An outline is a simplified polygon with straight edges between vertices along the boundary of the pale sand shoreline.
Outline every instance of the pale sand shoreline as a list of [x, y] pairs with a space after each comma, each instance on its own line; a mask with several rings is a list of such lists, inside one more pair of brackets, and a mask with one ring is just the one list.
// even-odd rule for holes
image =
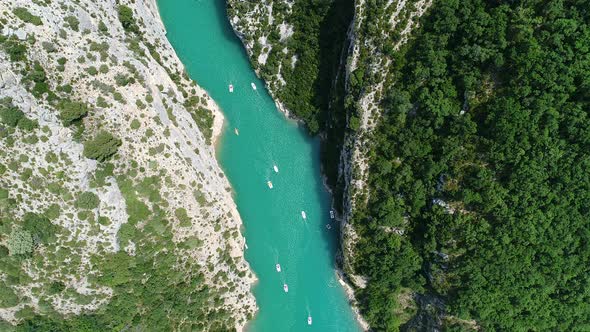
[[[252, 289], [259, 280], [251, 268], [249, 263], [245, 259], [245, 246], [246, 240], [241, 231], [244, 225], [233, 198], [234, 189], [225, 176], [227, 186], [232, 190], [223, 195], [222, 203], [229, 208], [232, 217], [239, 226], [240, 234], [238, 238], [229, 240], [231, 249], [233, 249], [231, 254], [235, 257], [239, 256], [247, 265], [252, 277], [250, 278], [243, 278], [245, 282], [243, 287], [248, 287], [247, 291], [254, 300], [254, 314], [260, 310], [253, 296]], [[223, 138], [223, 131], [226, 125], [226, 119], [219, 106], [211, 97], [207, 91], [197, 84], [196, 88], [199, 95], [204, 95], [207, 99], [207, 107], [212, 113], [214, 117], [212, 128], [211, 146], [212, 154], [215, 158], [219, 168], [223, 172], [221, 167], [218, 162], [218, 155], [220, 146], [220, 142]], [[165, 27], [161, 18], [156, 0], [147, 0], [153, 5], [154, 11], [165, 32]], [[235, 328], [238, 331], [244, 331], [245, 327], [250, 321], [246, 319], [244, 323], [240, 323], [237, 318]], [[239, 304], [237, 299], [226, 299], [231, 306], [238, 306]], [[176, 55], [176, 59], [185, 70], [184, 63], [183, 65]], [[173, 49], [169, 42], [166, 38], [171, 49]]]

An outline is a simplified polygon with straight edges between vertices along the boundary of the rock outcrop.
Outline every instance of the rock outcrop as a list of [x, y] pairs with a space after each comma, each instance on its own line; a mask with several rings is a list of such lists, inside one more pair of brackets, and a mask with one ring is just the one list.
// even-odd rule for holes
[[[250, 288], [256, 280], [243, 256], [244, 240], [240, 232], [241, 220], [231, 196], [230, 186], [216, 160], [213, 144], [223, 124], [222, 114], [207, 93], [187, 77], [181, 64], [169, 43], [154, 0], [140, 0], [117, 3], [113, 1], [42, 1], [10, 0], [0, 3], [0, 112], [4, 112], [0, 124], [0, 250], [7, 246], [9, 253], [1, 256], [0, 277], [15, 300], [0, 302], [0, 319], [15, 324], [34, 314], [55, 313], [52, 317], [94, 312], [109, 304], [117, 293], [113, 283], [105, 283], [104, 258], [121, 253], [135, 259], [167, 258], [179, 273], [201, 280], [198, 286], [212, 296], [203, 310], [216, 317], [209, 321], [241, 329], [257, 308]], [[26, 220], [31, 213], [50, 221], [51, 241], [35, 240], [34, 227]], [[33, 237], [33, 248], [24, 256], [12, 251], [16, 233], [23, 231]], [[101, 149], [110, 144], [118, 149], [115, 155], [111, 152], [103, 158], [89, 152], [92, 141]], [[8, 114], [13, 111], [25, 118], [11, 127]], [[114, 139], [104, 142], [97, 139], [105, 131]], [[153, 254], [146, 255], [146, 250], [154, 250]], [[23, 276], [15, 281], [14, 274]]]

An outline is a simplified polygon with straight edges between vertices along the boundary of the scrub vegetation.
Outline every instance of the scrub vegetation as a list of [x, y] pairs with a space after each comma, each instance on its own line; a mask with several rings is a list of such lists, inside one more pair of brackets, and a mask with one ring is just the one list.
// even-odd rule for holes
[[143, 0], [109, 2], [88, 0], [64, 1], [2, 1], [0, 7], [0, 331], [112, 331], [129, 330], [180, 331], [227, 331], [242, 327], [257, 308], [250, 287], [254, 279], [241, 253], [243, 239], [239, 234], [240, 220], [235, 210], [227, 181], [215, 160], [213, 147], [214, 125], [220, 126], [217, 109], [206, 93], [184, 74], [182, 65], [165, 39], [164, 29], [151, 3]]

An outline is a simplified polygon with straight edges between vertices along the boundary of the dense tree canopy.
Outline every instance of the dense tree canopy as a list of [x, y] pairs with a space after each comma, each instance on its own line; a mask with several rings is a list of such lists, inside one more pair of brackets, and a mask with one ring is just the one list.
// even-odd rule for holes
[[366, 211], [358, 211], [355, 224], [361, 235], [355, 269], [369, 277], [369, 286], [361, 292], [363, 310], [377, 330], [395, 330], [403, 323], [391, 316], [401, 293], [407, 289], [443, 300], [446, 314], [454, 319], [442, 324], [447, 329], [470, 329], [470, 324], [457, 324], [473, 319], [485, 330], [517, 331], [532, 330], [590, 330], [590, 221], [590, 36], [588, 3], [581, 1], [517, 1], [513, 2], [438, 0], [421, 20], [421, 27], [406, 47], [393, 57], [392, 80], [388, 84], [384, 118], [375, 135], [374, 151], [371, 157], [370, 200]]
[[100, 131], [95, 137], [85, 142], [84, 147], [84, 156], [88, 158], [93, 159], [100, 161], [104, 161], [106, 160], [116, 153], [119, 147], [122, 143], [121, 140], [115, 137], [107, 131]]

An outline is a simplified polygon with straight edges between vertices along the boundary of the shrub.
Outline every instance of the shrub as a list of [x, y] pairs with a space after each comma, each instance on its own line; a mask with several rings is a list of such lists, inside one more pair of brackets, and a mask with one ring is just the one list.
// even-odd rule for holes
[[60, 110], [60, 118], [65, 126], [69, 126], [74, 122], [79, 120], [88, 114], [88, 109], [87, 105], [81, 102], [73, 101], [67, 99], [63, 99], [58, 105], [58, 109]]
[[37, 120], [32, 120], [26, 117], [22, 117], [24, 118], [21, 118], [17, 125], [18, 127], [19, 128], [26, 131], [30, 131], [38, 127], [38, 123]]
[[115, 77], [115, 81], [118, 86], [126, 86], [131, 83], [131, 84], [135, 83], [135, 79], [131, 76], [127, 76], [123, 74], [117, 74]]
[[13, 10], [13, 12], [18, 18], [27, 23], [30, 23], [34, 25], [38, 26], [43, 24], [41, 18], [38, 16], [36, 16], [29, 12], [26, 8], [22, 7], [18, 7]]
[[93, 76], [97, 75], [98, 73], [98, 71], [96, 67], [94, 66], [90, 66], [90, 67], [86, 69], [87, 73], [88, 73]]
[[57, 50], [56, 46], [52, 43], [51, 42], [43, 41], [42, 44], [43, 49], [48, 52], [51, 53], [56, 52]]
[[141, 123], [137, 119], [133, 119], [130, 125], [131, 129], [136, 130], [140, 128], [141, 127]]
[[118, 17], [125, 31], [128, 32], [137, 33], [139, 30], [137, 25], [133, 16], [133, 12], [131, 8], [125, 5], [119, 5], [117, 9], [118, 11]]
[[32, 253], [33, 247], [33, 240], [31, 234], [27, 231], [19, 228], [15, 228], [11, 233], [8, 239], [7, 246], [11, 256], [18, 255], [26, 255]]
[[27, 48], [25, 44], [22, 43], [17, 39], [13, 37], [8, 39], [4, 44], [4, 51], [8, 54], [11, 61], [27, 61], [26, 54]]
[[0, 121], [4, 124], [11, 127], [16, 127], [20, 120], [24, 118], [25, 114], [22, 111], [12, 104], [12, 100], [8, 98], [5, 98], [0, 101]]
[[100, 200], [97, 195], [91, 192], [84, 192], [77, 198], [75, 203], [76, 207], [83, 209], [94, 209], [98, 207], [100, 202]]
[[92, 139], [85, 142], [84, 147], [84, 156], [88, 158], [100, 161], [106, 160], [116, 153], [118, 149], [122, 142], [111, 134], [105, 131], [101, 131]]
[[181, 228], [182, 227], [187, 227], [191, 226], [191, 221], [190, 217], [189, 217], [186, 209], [182, 208], [179, 208], [175, 210], [175, 215], [178, 220], [179, 220]]
[[60, 293], [64, 290], [65, 290], [66, 287], [64, 283], [59, 281], [55, 281], [51, 283], [48, 289], [48, 293], [52, 295]]
[[79, 20], [76, 18], [78, 17], [72, 16], [71, 15], [64, 18], [64, 19], [68, 24], [72, 30], [77, 31], [79, 31]]
[[104, 22], [102, 21], [100, 21], [98, 25], [98, 30], [103, 33], [106, 34], [108, 33], [108, 28]]

